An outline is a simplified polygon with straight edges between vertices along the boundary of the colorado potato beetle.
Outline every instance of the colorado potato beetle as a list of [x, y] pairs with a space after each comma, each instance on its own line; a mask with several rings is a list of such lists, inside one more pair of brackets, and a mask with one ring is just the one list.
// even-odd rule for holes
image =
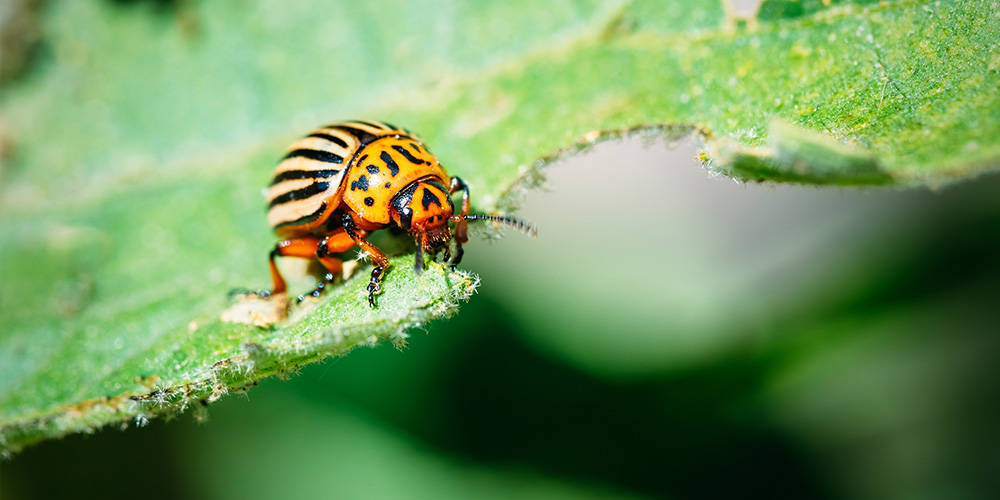
[[[367, 241], [366, 237], [374, 231], [394, 225], [407, 232], [414, 240], [416, 247], [414, 269], [419, 274], [423, 269], [425, 252], [435, 254], [442, 250], [452, 269], [459, 264], [464, 254], [463, 245], [468, 242], [467, 221], [486, 220], [509, 225], [533, 235], [537, 232], [532, 226], [510, 217], [470, 213], [469, 186], [460, 178], [450, 176], [422, 140], [408, 131], [384, 122], [351, 119], [319, 128], [290, 146], [276, 168], [267, 194], [269, 223], [280, 239], [268, 256], [273, 289], [258, 294], [266, 296], [286, 293], [286, 283], [275, 263], [275, 257], [294, 257], [317, 260], [327, 272], [310, 295], [318, 296], [331, 279], [341, 273], [343, 262], [332, 254], [359, 247], [370, 256], [374, 266], [367, 290], [369, 306], [375, 307], [375, 295], [381, 293], [381, 283], [388, 270], [389, 260], [386, 254]], [[457, 215], [450, 196], [462, 191], [461, 211]], [[455, 242], [455, 254], [451, 258], [450, 243]], [[453, 231], [449, 222], [456, 223]]]

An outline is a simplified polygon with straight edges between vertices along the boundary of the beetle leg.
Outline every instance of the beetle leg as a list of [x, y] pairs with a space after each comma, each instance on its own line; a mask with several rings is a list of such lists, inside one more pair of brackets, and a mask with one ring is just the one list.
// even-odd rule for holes
[[367, 289], [368, 293], [368, 301], [371, 307], [375, 307], [374, 295], [381, 293], [381, 284], [389, 267], [389, 259], [383, 252], [373, 245], [363, 239], [358, 239], [357, 243], [364, 251], [368, 253], [374, 264], [369, 285]]
[[298, 296], [295, 303], [301, 303], [308, 296], [316, 298], [320, 296], [326, 287], [330, 282], [334, 280], [335, 276], [333, 273], [327, 272], [324, 277], [320, 279], [316, 286], [311, 292]]
[[465, 253], [462, 244], [456, 241], [456, 250], [454, 258], [450, 263], [450, 267], [453, 271], [461, 261], [464, 254]]
[[425, 264], [424, 259], [423, 251], [422, 247], [418, 244], [416, 246], [414, 266], [414, 272], [418, 275], [422, 273]]
[[468, 223], [464, 218], [470, 213], [470, 195], [468, 185], [460, 178], [456, 176], [451, 178], [449, 194], [453, 194], [459, 191], [463, 192], [461, 211], [462, 220], [458, 221], [455, 228], [454, 237], [457, 243], [463, 244], [468, 241], [467, 230]]
[[230, 297], [237, 295], [246, 295], [266, 298], [287, 292], [287, 285], [275, 263], [275, 257], [280, 256], [302, 256], [303, 247], [308, 248], [311, 243], [300, 240], [283, 240], [278, 242], [269, 254], [269, 266], [272, 282], [272, 286], [271, 290], [258, 290], [254, 291], [246, 290], [234, 290], [229, 293]]
[[468, 185], [460, 178], [456, 176], [451, 178], [450, 195], [460, 190], [463, 192], [463, 196], [461, 212], [462, 219], [457, 222], [454, 233], [454, 237], [456, 248], [454, 259], [449, 265], [453, 271], [461, 261], [464, 254], [463, 245], [468, 241], [467, 230], [468, 221], [464, 218], [469, 214], [470, 208], [470, 197]]
[[287, 257], [314, 258], [319, 241], [318, 239], [306, 237], [279, 241], [272, 250], [269, 255], [269, 264], [272, 281], [272, 290], [262, 295], [266, 296], [284, 293], [287, 291], [287, 286], [277, 267], [275, 260], [277, 256]]
[[346, 234], [364, 251], [368, 254], [374, 264], [369, 285], [367, 289], [368, 293], [368, 301], [371, 307], [375, 309], [375, 305], [374, 295], [381, 293], [381, 283], [389, 267], [389, 260], [385, 253], [364, 239], [366, 232], [357, 230], [353, 220], [349, 214], [345, 212], [343, 220], [343, 224]]
[[355, 245], [354, 241], [347, 234], [345, 230], [341, 230], [325, 236], [317, 245], [314, 256], [327, 271], [314, 290], [298, 297], [297, 302], [301, 302], [306, 296], [319, 297], [329, 283], [342, 273], [343, 267], [342, 260], [330, 255], [332, 253], [347, 251]]

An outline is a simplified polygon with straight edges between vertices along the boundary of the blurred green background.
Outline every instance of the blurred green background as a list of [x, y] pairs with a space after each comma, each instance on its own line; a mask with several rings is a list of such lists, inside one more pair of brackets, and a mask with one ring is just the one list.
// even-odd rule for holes
[[[542, 226], [537, 241], [512, 235], [496, 242], [475, 241], [468, 248], [468, 266], [483, 276], [483, 288], [455, 319], [431, 324], [402, 352], [387, 344], [305, 368], [289, 381], [270, 379], [248, 392], [176, 419], [122, 432], [114, 429], [38, 444], [0, 466], [3, 498], [40, 498], [67, 495], [248, 498], [253, 497], [602, 497], [987, 498], [997, 486], [1000, 375], [997, 302], [1000, 282], [1000, 177], [988, 177], [939, 191], [853, 190], [740, 184], [708, 175], [694, 164], [692, 144], [667, 145], [634, 140], [605, 146], [551, 168], [547, 191], [529, 195], [521, 215]], [[636, 182], [611, 190], [603, 180], [609, 161]]]
[[[482, 288], [454, 319], [429, 324], [402, 352], [386, 344], [306, 367], [289, 380], [268, 379], [247, 393], [138, 429], [113, 429], [41, 443], [0, 464], [0, 499], [71, 497], [218, 498], [294, 497], [405, 498], [531, 497], [536, 498], [990, 498], [1000, 487], [1000, 266], [1000, 176], [988, 176], [938, 190], [841, 189], [739, 184], [699, 168], [693, 143], [666, 144], [633, 139], [601, 146], [549, 168], [546, 189], [529, 194], [519, 214], [542, 228], [535, 241], [513, 234], [494, 242], [477, 233], [463, 266], [482, 275]], [[163, 16], [184, 2], [136, 2]]]

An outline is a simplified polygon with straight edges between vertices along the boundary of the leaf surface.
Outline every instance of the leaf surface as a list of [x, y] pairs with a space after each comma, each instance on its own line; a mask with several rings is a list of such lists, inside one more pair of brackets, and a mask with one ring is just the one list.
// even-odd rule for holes
[[[530, 2], [401, 4], [370, 2], [325, 7], [304, 1], [250, 3], [229, 1], [186, 4], [171, 12], [93, 2], [61, 2], [45, 11], [46, 56], [31, 75], [0, 89], [0, 130], [4, 142], [0, 214], [0, 446], [11, 451], [41, 439], [179, 411], [272, 375], [385, 338], [401, 339], [406, 329], [446, 315], [475, 290], [476, 276], [437, 269], [414, 277], [407, 256], [396, 258], [377, 311], [368, 310], [361, 296], [365, 272], [333, 291], [314, 308], [271, 330], [219, 322], [227, 291], [238, 286], [262, 287], [267, 280], [264, 257], [273, 240], [265, 224], [261, 192], [283, 147], [317, 125], [341, 118], [382, 118], [420, 133], [452, 173], [468, 181], [478, 210], [508, 209], [548, 162], [606, 139], [633, 133], [672, 138], [694, 132], [705, 144], [701, 159], [711, 168], [739, 179], [833, 185], [939, 185], [996, 169], [1000, 155], [1000, 9], [995, 2], [764, 2], [756, 19], [737, 19], [720, 3], [682, 0], [619, 2], [557, 1], [540, 10]], [[609, 164], [609, 186], [622, 190], [642, 179], [616, 179]]]

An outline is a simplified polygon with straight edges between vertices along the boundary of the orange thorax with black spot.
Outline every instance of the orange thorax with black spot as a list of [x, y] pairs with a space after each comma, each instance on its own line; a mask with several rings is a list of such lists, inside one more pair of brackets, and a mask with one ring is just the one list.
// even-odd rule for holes
[[[393, 197], [418, 180], [428, 178], [437, 180], [443, 184], [448, 184], [449, 176], [435, 156], [431, 154], [413, 137], [401, 134], [378, 139], [363, 148], [349, 167], [347, 178], [343, 185], [343, 203], [367, 221], [380, 224], [387, 224], [391, 222], [390, 207]], [[447, 200], [447, 194], [443, 194], [442, 201]]]

